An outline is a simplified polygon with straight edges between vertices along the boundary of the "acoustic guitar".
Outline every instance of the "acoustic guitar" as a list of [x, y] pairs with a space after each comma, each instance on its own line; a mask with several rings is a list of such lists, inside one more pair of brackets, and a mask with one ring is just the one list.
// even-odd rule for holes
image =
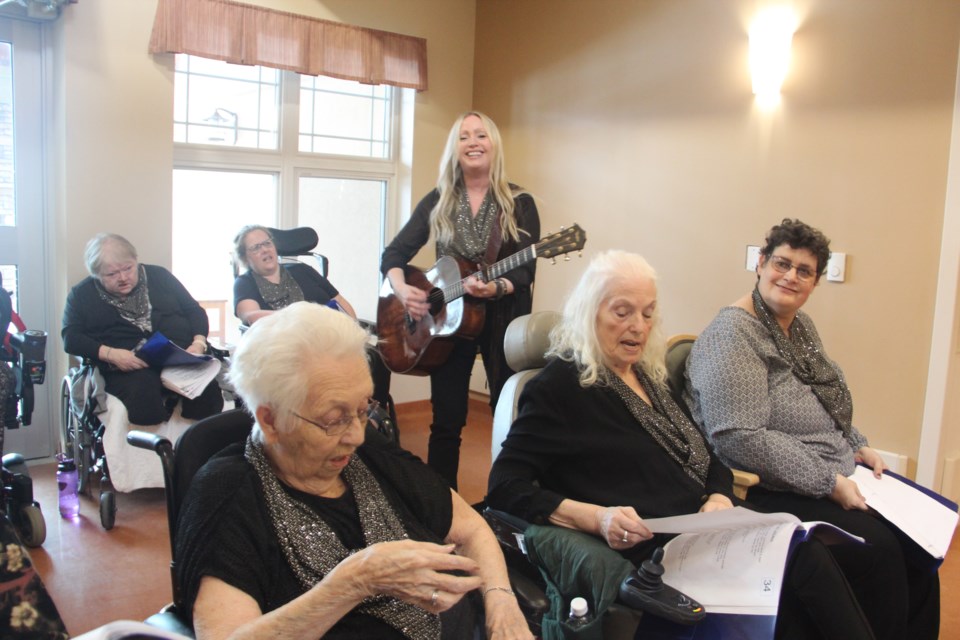
[[489, 282], [537, 258], [551, 258], [574, 251], [581, 251], [586, 241], [585, 233], [576, 223], [484, 269], [477, 270], [476, 266], [449, 256], [441, 257], [432, 268], [426, 271], [407, 265], [404, 275], [406, 283], [427, 292], [427, 300], [430, 306], [429, 313], [418, 321], [409, 315], [386, 278], [383, 283], [378, 304], [377, 319], [378, 348], [384, 362], [392, 372], [426, 376], [446, 361], [453, 347], [452, 337], [476, 338], [482, 331], [486, 301], [467, 295], [464, 284], [467, 279], [475, 276]]

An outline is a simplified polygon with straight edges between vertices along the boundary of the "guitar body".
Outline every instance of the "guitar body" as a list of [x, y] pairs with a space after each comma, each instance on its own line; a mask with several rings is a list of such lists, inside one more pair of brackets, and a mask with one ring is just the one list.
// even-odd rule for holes
[[473, 339], [480, 335], [484, 325], [485, 301], [466, 295], [465, 284], [470, 277], [477, 277], [489, 282], [537, 258], [551, 258], [582, 249], [587, 236], [578, 225], [563, 229], [477, 272], [476, 266], [449, 256], [443, 257], [427, 272], [408, 265], [405, 269], [405, 282], [426, 292], [431, 306], [428, 314], [418, 322], [411, 319], [387, 280], [383, 281], [377, 314], [378, 349], [386, 366], [394, 372], [426, 376], [446, 361], [453, 347], [453, 336]]
[[[470, 296], [433, 304], [428, 314], [417, 322], [408, 317], [402, 304], [393, 291], [389, 281], [385, 280], [382, 287], [377, 312], [378, 348], [386, 366], [394, 372], [426, 376], [446, 361], [453, 347], [452, 336], [475, 338], [480, 334], [484, 321], [484, 303]], [[440, 294], [438, 290], [456, 283], [473, 270], [471, 266], [450, 256], [443, 256], [428, 272], [409, 265], [405, 268], [405, 280], [408, 285], [416, 287], [428, 293]]]

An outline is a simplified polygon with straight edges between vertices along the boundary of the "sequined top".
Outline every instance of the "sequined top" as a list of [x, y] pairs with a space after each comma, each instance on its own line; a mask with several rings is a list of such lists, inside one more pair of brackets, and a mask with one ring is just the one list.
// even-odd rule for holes
[[[817, 497], [828, 495], [834, 487], [837, 474], [850, 475], [854, 468], [854, 452], [867, 444], [866, 438], [853, 426], [846, 438], [811, 389], [794, 375], [790, 363], [781, 355], [768, 331], [759, 320], [740, 307], [725, 307], [698, 338], [687, 361], [685, 399], [695, 420], [707, 435], [717, 455], [729, 466], [759, 473], [762, 486]], [[802, 324], [811, 341], [823, 352], [823, 346], [812, 320], [800, 311], [795, 321]], [[831, 362], [842, 379], [842, 370]]]

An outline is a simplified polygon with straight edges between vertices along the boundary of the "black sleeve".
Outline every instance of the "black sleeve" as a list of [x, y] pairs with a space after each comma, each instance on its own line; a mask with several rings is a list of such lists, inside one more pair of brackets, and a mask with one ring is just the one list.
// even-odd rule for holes
[[570, 400], [562, 385], [550, 384], [546, 373], [542, 372], [524, 387], [518, 404], [519, 414], [513, 424], [489, 475], [487, 503], [490, 507], [510, 513], [536, 524], [544, 524], [566, 496], [540, 487], [540, 482], [549, 472], [555, 461], [568, 453], [570, 446], [568, 414], [562, 410]]
[[383, 252], [381, 259], [381, 273], [386, 275], [391, 268], [404, 268], [428, 241], [430, 233], [430, 214], [439, 199], [439, 194], [438, 190], [433, 190], [420, 201], [409, 220]]
[[[515, 213], [520, 234], [519, 243], [511, 243], [507, 249], [509, 253], [505, 256], [501, 250], [502, 258], [520, 251], [540, 241], [540, 223], [538, 210], [533, 197], [529, 194], [524, 193], [515, 197]], [[526, 264], [507, 273], [504, 277], [513, 283], [515, 291], [529, 290], [534, 281], [537, 267], [536, 260], [532, 260]]]
[[252, 274], [248, 270], [235, 279], [233, 290], [234, 300], [234, 314], [238, 317], [236, 308], [239, 303], [244, 300], [253, 300], [262, 310], [264, 306], [263, 299], [259, 292]]
[[84, 310], [90, 307], [90, 301], [82, 299], [91, 291], [89, 278], [72, 288], [67, 298], [64, 311], [61, 334], [66, 352], [83, 358], [97, 359], [100, 343], [101, 342], [87, 334], [87, 322]]
[[241, 450], [236, 449], [238, 455], [214, 457], [195, 476], [184, 499], [178, 520], [177, 549], [177, 576], [190, 616], [203, 576], [216, 577], [244, 592], [257, 601], [262, 611], [270, 611], [271, 590], [276, 583], [274, 576], [278, 562], [269, 515], [255, 498], [262, 490], [253, 468], [243, 463]]

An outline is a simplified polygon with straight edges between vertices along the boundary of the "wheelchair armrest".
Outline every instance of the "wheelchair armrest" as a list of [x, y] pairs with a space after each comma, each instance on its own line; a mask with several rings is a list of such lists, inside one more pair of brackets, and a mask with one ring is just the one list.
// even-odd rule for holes
[[[170, 487], [172, 483], [173, 473], [174, 447], [170, 440], [164, 437], [149, 432], [133, 430], [127, 433], [127, 440], [128, 444], [140, 448], [155, 451], [160, 458], [166, 487]], [[170, 492], [168, 488], [167, 495], [168, 503], [170, 499]]]
[[172, 445], [168, 439], [149, 432], [133, 430], [127, 434], [127, 442], [132, 445], [142, 449], [153, 450], [159, 452], [161, 448], [165, 445], [172, 448]]
[[524, 532], [529, 525], [525, 520], [511, 514], [487, 507], [481, 514], [493, 531], [499, 543], [508, 548], [521, 553], [526, 557], [526, 547], [524, 541]]
[[208, 342], [207, 347], [206, 353], [223, 362], [230, 357], [231, 353], [229, 349], [222, 349], [214, 346]]
[[511, 586], [522, 609], [531, 613], [539, 621], [550, 609], [550, 602], [541, 586], [524, 574], [508, 567], [508, 574]]

